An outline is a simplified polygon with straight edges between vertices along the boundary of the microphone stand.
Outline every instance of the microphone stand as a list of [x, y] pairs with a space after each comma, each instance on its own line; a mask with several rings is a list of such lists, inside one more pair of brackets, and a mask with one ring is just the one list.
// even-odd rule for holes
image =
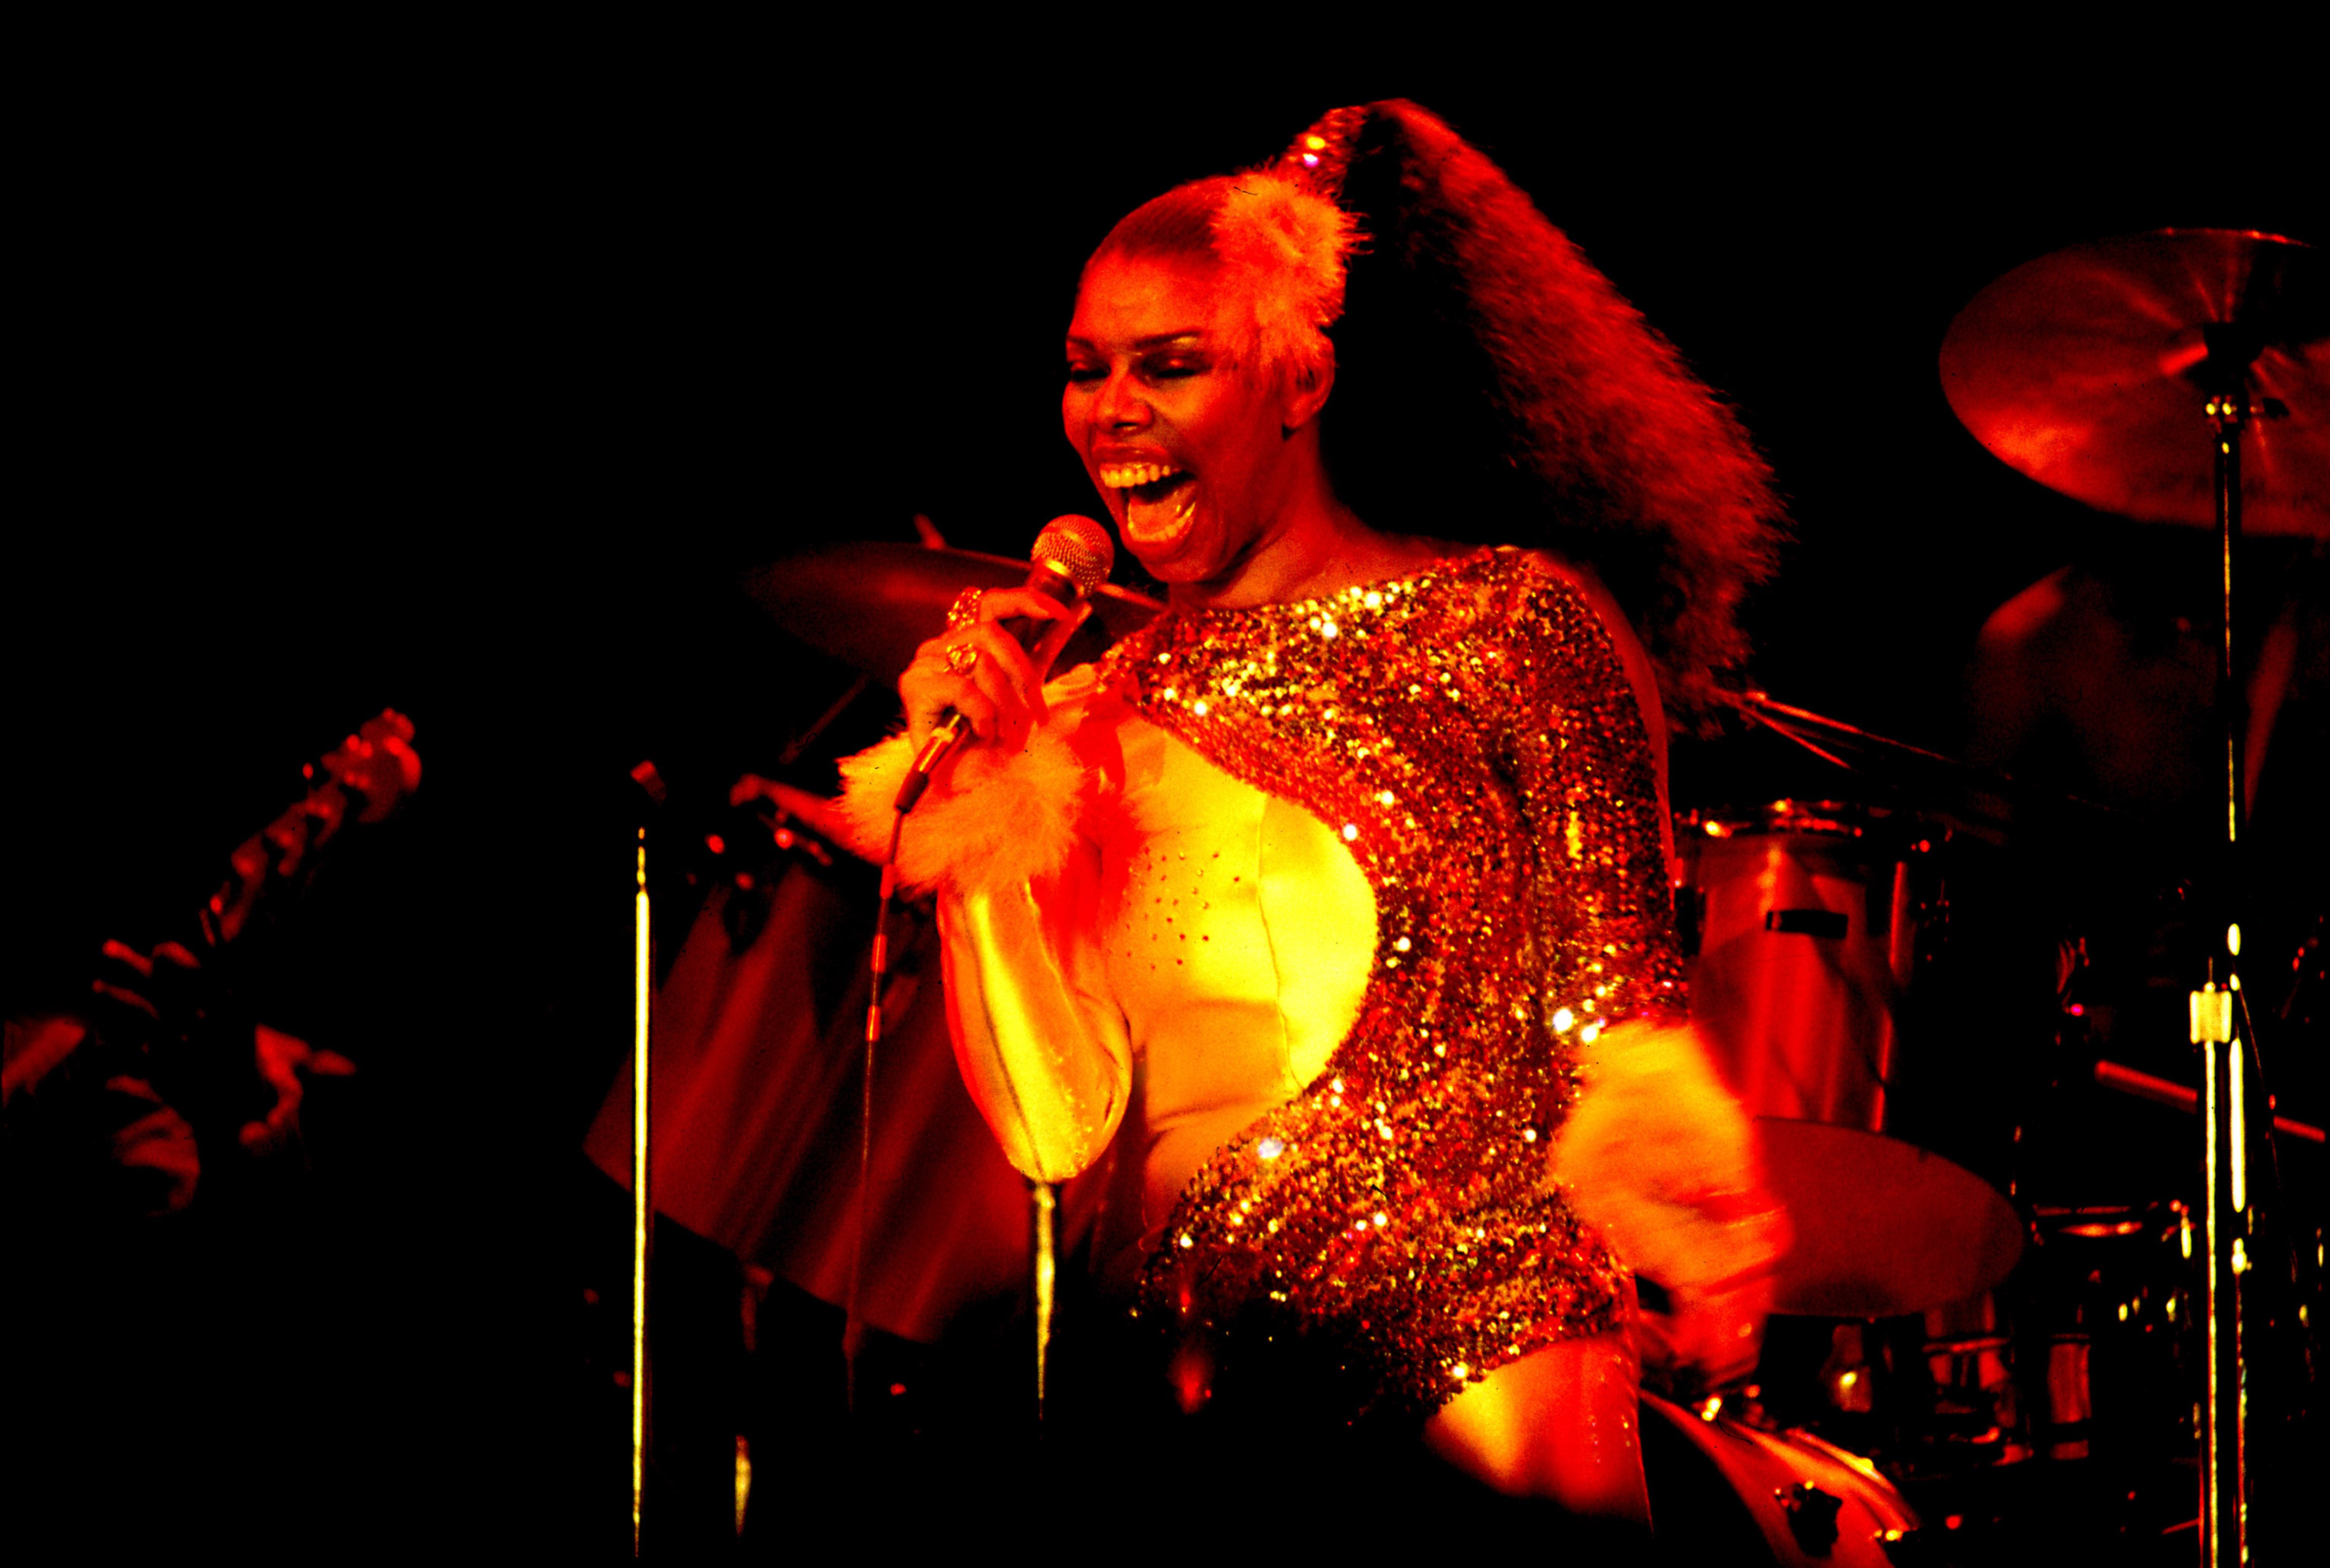
[[649, 1442], [648, 1294], [653, 1214], [650, 1198], [650, 1049], [653, 978], [651, 912], [647, 873], [647, 828], [638, 828], [635, 868], [633, 966], [631, 1188], [632, 1203], [630, 1400], [632, 1552], [639, 1558]]
[[[875, 1053], [883, 1031], [882, 994], [887, 966], [887, 915], [896, 885], [896, 860], [904, 826], [942, 762], [971, 732], [967, 716], [949, 709], [917, 754], [894, 803], [893, 831], [884, 863], [872, 960], [871, 994], [865, 1040], [865, 1100], [862, 1107], [858, 1224], [851, 1267], [848, 1339], [846, 1345], [851, 1409], [856, 1412], [856, 1337], [859, 1333], [858, 1292], [870, 1161]], [[1103, 530], [1088, 517], [1063, 516], [1047, 524], [1037, 540], [1026, 587], [1071, 607], [1103, 587], [1113, 554]], [[1031, 1178], [1029, 1185], [1034, 1314], [1035, 1414], [1039, 1429], [1045, 1414], [1049, 1353], [1056, 1282], [1057, 1188], [1047, 1181]], [[1031, 619], [1001, 623], [1032, 654], [1050, 646], [1043, 663], [1056, 656], [1068, 632]]]

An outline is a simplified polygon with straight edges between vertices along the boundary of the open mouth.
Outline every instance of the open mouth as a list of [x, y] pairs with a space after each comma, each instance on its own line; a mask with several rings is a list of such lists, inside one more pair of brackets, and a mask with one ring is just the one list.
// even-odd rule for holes
[[1104, 488], [1122, 495], [1127, 536], [1133, 542], [1152, 544], [1169, 543], [1188, 530], [1191, 522], [1195, 497], [1195, 477], [1190, 472], [1161, 462], [1103, 466], [1098, 473]]
[[1155, 505], [1193, 482], [1193, 476], [1183, 469], [1150, 481], [1126, 487], [1129, 498], [1147, 505]]

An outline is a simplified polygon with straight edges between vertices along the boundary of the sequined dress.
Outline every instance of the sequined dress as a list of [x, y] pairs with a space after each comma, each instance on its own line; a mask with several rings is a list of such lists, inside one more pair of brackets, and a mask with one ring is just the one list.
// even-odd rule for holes
[[[1055, 701], [1084, 768], [1077, 854], [1013, 887], [954, 887], [942, 896], [958, 1057], [1009, 1154], [1028, 1174], [1057, 1177], [1090, 1163], [1136, 1094], [1148, 1097], [1147, 1157], [1179, 1190], [1141, 1281], [1144, 1316], [1300, 1334], [1355, 1367], [1360, 1403], [1425, 1413], [1493, 1368], [1562, 1338], [1603, 1332], [1623, 1321], [1624, 1269], [1547, 1176], [1548, 1154], [1577, 1090], [1576, 1050], [1622, 1019], [1679, 1015], [1682, 1004], [1654, 764], [1639, 704], [1610, 636], [1580, 591], [1528, 556], [1506, 550], [1310, 600], [1224, 611], [1170, 611], [1061, 685]], [[1234, 907], [1257, 902], [1263, 935], [1242, 940]], [[1265, 994], [1252, 1008], [1219, 997], [1253, 983]]]

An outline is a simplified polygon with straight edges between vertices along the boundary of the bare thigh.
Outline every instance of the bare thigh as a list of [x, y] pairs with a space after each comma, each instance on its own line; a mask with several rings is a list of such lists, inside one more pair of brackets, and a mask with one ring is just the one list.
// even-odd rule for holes
[[1432, 1452], [1505, 1495], [1549, 1498], [1581, 1516], [1648, 1522], [1649, 1511], [1639, 1441], [1639, 1358], [1629, 1335], [1624, 1331], [1558, 1343], [1500, 1368], [1454, 1399], [1428, 1422], [1424, 1437]]

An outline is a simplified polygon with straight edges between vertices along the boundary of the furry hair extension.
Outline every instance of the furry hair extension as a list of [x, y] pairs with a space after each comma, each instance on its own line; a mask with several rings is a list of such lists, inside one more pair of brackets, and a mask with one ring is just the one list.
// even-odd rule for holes
[[[988, 744], [960, 751], [910, 815], [900, 840], [898, 869], [901, 886], [914, 893], [945, 887], [960, 892], [1018, 884], [1057, 871], [1075, 842], [1092, 783], [1088, 770], [1059, 732], [1049, 726], [1037, 730], [1027, 751], [1007, 754]], [[897, 793], [916, 750], [903, 732], [840, 762], [844, 789], [837, 804], [851, 832], [853, 851], [878, 864], [887, 853]]]
[[1602, 1229], [1625, 1262], [1686, 1299], [1769, 1268], [1789, 1245], [1787, 1217], [1762, 1194], [1757, 1168], [1753, 1124], [1714, 1071], [1689, 1026], [1641, 1024], [1611, 1029], [1583, 1058], [1585, 1083], [1556, 1141], [1551, 1178], [1567, 1185], [1578, 1214]]
[[1255, 366], [1306, 377], [1334, 365], [1334, 346], [1326, 331], [1342, 314], [1349, 260], [1360, 248], [1357, 221], [1329, 198], [1285, 174], [1265, 166], [1236, 175], [1210, 176], [1178, 186], [1144, 203], [1117, 223], [1093, 255], [1092, 262], [1112, 255], [1175, 257], [1208, 261], [1217, 269], [1217, 288], [1236, 301], [1246, 335], [1240, 355]]
[[1326, 332], [1343, 310], [1347, 260], [1356, 243], [1356, 221], [1338, 206], [1284, 175], [1263, 168], [1227, 178], [1212, 222], [1212, 243], [1233, 287], [1246, 298], [1258, 364], [1293, 367], [1298, 374], [1320, 371], [1332, 364], [1333, 349]]

